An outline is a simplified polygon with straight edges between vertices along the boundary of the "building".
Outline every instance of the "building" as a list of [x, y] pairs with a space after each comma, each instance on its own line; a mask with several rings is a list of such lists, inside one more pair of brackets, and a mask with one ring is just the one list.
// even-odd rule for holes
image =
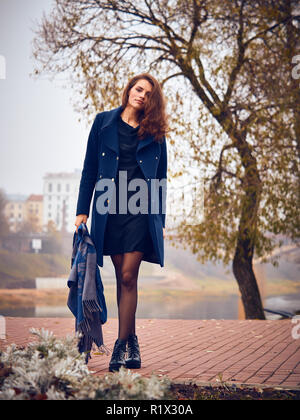
[[5, 208], [4, 213], [9, 225], [10, 231], [16, 232], [22, 227], [23, 223], [27, 222], [35, 226], [35, 232], [42, 232], [43, 220], [43, 195], [34, 195], [26, 196], [18, 194], [7, 194], [6, 197], [7, 202]]
[[42, 232], [43, 224], [43, 195], [37, 195], [31, 194], [27, 199], [25, 205], [25, 220], [36, 226], [36, 231], [38, 232]]
[[26, 202], [27, 196], [19, 194], [7, 194], [6, 197], [7, 202], [4, 210], [4, 214], [8, 222], [10, 230], [13, 232], [17, 232], [19, 228], [25, 220], [26, 210]]
[[75, 228], [74, 224], [76, 215], [76, 208], [81, 176], [81, 170], [76, 169], [73, 173], [47, 173], [43, 178], [44, 181], [43, 190], [44, 203], [43, 208], [43, 222], [44, 228], [46, 231], [49, 222], [54, 222], [56, 229], [73, 233]]

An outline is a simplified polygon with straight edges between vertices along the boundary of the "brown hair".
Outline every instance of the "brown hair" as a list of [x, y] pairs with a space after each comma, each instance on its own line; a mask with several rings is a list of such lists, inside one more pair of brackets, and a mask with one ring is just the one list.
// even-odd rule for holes
[[168, 130], [168, 124], [166, 110], [166, 101], [159, 83], [154, 77], [147, 73], [143, 73], [134, 77], [130, 80], [124, 90], [122, 98], [122, 106], [124, 110], [128, 104], [129, 92], [139, 80], [144, 79], [148, 81], [152, 85], [152, 89], [144, 108], [139, 115], [140, 128], [138, 132], [138, 137], [142, 139], [151, 134], [157, 142], [162, 143], [163, 141], [163, 136], [165, 136]]

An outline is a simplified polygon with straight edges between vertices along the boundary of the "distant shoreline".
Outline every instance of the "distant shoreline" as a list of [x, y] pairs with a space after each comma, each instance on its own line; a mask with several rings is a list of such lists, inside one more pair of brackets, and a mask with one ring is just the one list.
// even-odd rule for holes
[[[212, 297], [216, 298], [230, 296], [230, 295], [239, 296], [237, 285], [233, 282], [216, 281], [203, 285], [203, 288], [199, 287], [195, 289], [185, 289], [181, 286], [172, 288], [170, 282], [162, 282], [159, 285], [159, 282], [139, 286], [139, 294], [143, 299], [158, 300], [162, 297], [177, 298], [184, 297], [193, 301]], [[69, 290], [67, 287], [64, 289], [0, 289], [0, 313], [6, 308], [41, 306], [54, 306], [65, 305], [67, 300]], [[268, 284], [265, 299], [272, 296], [295, 295], [300, 294], [300, 287], [299, 282], [288, 281], [284, 284]], [[104, 284], [104, 289], [106, 300], [115, 299], [115, 284]]]

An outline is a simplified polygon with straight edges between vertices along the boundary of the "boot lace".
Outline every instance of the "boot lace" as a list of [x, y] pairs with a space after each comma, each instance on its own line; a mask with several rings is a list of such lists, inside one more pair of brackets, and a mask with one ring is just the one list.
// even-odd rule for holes
[[126, 352], [126, 346], [122, 343], [117, 342], [114, 347], [112, 357], [112, 359], [120, 360], [119, 359], [123, 358]]
[[136, 337], [129, 337], [128, 340], [128, 354], [129, 358], [139, 358], [140, 356], [139, 346], [138, 341]]

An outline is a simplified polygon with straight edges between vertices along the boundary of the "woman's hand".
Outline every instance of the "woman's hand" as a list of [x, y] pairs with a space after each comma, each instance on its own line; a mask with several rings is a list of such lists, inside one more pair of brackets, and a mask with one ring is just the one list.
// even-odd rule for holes
[[165, 234], [165, 228], [163, 228], [163, 238], [164, 240], [166, 235]]
[[76, 228], [76, 233], [78, 233], [78, 227], [82, 224], [80, 223], [85, 223], [86, 225], [88, 217], [88, 216], [83, 214], [79, 214], [81, 215], [76, 216], [75, 224]]

